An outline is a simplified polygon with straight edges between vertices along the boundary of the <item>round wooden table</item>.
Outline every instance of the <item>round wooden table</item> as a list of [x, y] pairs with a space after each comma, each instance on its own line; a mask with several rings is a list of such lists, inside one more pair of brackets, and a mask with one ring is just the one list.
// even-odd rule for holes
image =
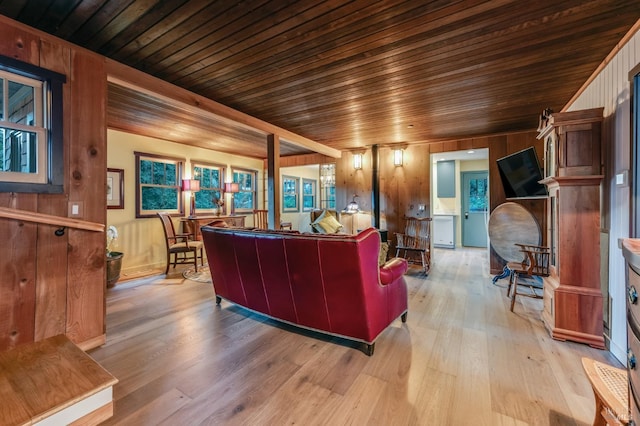
[[494, 209], [490, 216], [488, 230], [491, 245], [497, 254], [503, 259], [508, 262], [513, 261], [521, 261], [523, 257], [519, 247], [514, 244], [517, 243], [535, 245], [540, 245], [541, 241], [541, 231], [538, 223], [533, 215], [524, 207], [514, 202], [508, 202], [500, 205]]

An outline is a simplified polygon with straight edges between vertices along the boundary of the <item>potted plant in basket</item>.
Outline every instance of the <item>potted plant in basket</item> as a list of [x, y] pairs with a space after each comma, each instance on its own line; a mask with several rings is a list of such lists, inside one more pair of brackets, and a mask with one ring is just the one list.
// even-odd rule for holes
[[118, 232], [116, 227], [112, 225], [107, 228], [106, 235], [106, 250], [107, 288], [113, 287], [118, 280], [120, 276], [123, 254], [122, 252], [114, 251], [112, 249], [118, 237]]

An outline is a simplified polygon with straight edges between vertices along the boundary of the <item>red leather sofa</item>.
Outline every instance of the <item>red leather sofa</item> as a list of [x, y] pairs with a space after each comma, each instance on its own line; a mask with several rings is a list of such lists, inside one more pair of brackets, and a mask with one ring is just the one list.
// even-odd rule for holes
[[379, 233], [371, 227], [355, 235], [326, 235], [252, 229], [203, 226], [201, 230], [218, 305], [221, 298], [281, 321], [317, 331], [366, 343], [365, 353], [372, 355], [376, 339], [398, 316], [406, 323], [407, 309], [407, 288], [403, 276], [407, 269], [406, 259], [393, 258], [382, 266], [378, 265], [380, 240]]

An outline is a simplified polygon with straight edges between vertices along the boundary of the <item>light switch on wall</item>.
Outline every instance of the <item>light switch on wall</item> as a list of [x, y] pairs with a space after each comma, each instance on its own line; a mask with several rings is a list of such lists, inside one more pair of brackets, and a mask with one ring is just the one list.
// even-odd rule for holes
[[69, 201], [68, 206], [68, 217], [81, 218], [83, 215], [83, 202], [81, 201]]
[[616, 174], [615, 177], [616, 182], [616, 186], [623, 187], [627, 186], [628, 184], [628, 170], [624, 170], [621, 172]]

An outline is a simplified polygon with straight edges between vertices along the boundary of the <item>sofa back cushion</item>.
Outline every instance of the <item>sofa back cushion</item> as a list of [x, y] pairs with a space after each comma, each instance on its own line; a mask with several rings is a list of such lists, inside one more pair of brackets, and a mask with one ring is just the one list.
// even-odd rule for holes
[[[360, 337], [377, 335], [389, 322], [384, 296], [387, 288], [379, 284], [378, 258], [380, 241], [378, 233], [373, 229], [366, 230], [356, 236], [348, 235], [322, 235], [255, 232], [250, 230], [213, 228], [203, 227], [202, 231], [216, 294], [231, 301], [271, 316], [305, 326], [342, 335]], [[376, 292], [376, 297], [368, 298], [368, 293]], [[383, 313], [373, 316], [367, 311]]]

